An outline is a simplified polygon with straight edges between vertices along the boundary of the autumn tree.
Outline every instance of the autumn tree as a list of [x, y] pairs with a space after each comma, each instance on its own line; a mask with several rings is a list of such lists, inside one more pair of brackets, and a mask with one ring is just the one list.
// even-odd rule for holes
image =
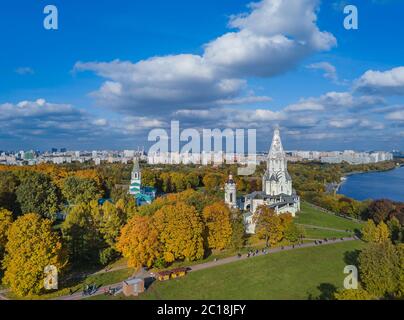
[[39, 294], [43, 288], [44, 284], [44, 268], [49, 265], [56, 266], [60, 272], [66, 264], [65, 256], [63, 253], [62, 244], [57, 234], [52, 231], [52, 223], [50, 220], [41, 218], [38, 214], [30, 213], [18, 218], [10, 227], [3, 266], [5, 270], [3, 281], [5, 285], [9, 286], [13, 292], [20, 296], [24, 296], [34, 294]]
[[26, 176], [21, 180], [21, 184], [17, 188], [16, 193], [18, 202], [20, 205], [22, 213], [28, 213], [32, 212], [40, 214], [41, 216], [53, 219], [55, 216], [59, 209], [59, 194], [57, 189], [49, 177], [41, 173], [27, 172]]
[[151, 267], [160, 256], [161, 246], [159, 242], [159, 234], [152, 222], [150, 217], [146, 216], [135, 216], [128, 221], [128, 222], [122, 229], [117, 244], [117, 248], [128, 261], [128, 267], [140, 268], [141, 266]]
[[205, 187], [208, 192], [213, 192], [219, 190], [223, 183], [224, 177], [223, 175], [215, 173], [207, 173], [203, 178], [203, 183]]
[[212, 249], [216, 249], [221, 250], [227, 247], [230, 243], [232, 236], [232, 232], [231, 213], [229, 208], [222, 202], [216, 202], [211, 205], [207, 206], [203, 209], [203, 217], [207, 233], [208, 248]]
[[8, 233], [13, 221], [12, 216], [12, 212], [8, 210], [0, 208], [0, 263], [3, 258], [3, 257], [8, 239]]
[[277, 213], [272, 209], [265, 206], [260, 206], [257, 210], [255, 216], [254, 214], [253, 220], [256, 225], [256, 233], [257, 237], [261, 239], [265, 239], [266, 244], [267, 248], [268, 246], [277, 244], [281, 240], [283, 236], [282, 232], [281, 219]]
[[389, 240], [390, 236], [390, 234], [388, 226], [382, 221], [376, 226], [373, 220], [368, 220], [362, 230], [362, 236], [364, 241], [376, 243], [382, 243]]
[[361, 289], [354, 289], [356, 290], [350, 289], [341, 289], [334, 293], [335, 300], [372, 300], [376, 299], [376, 297], [365, 290]]
[[166, 205], [164, 206], [154, 214], [153, 219], [155, 225], [159, 233], [159, 240], [162, 244], [163, 252], [163, 256], [166, 262], [170, 263], [176, 260], [184, 260], [191, 261], [200, 259], [204, 256], [203, 237], [203, 223], [198, 213], [195, 208], [182, 202], [179, 202], [173, 205]]
[[394, 205], [391, 200], [384, 199], [380, 199], [382, 200], [376, 200], [371, 203], [368, 207], [365, 213], [366, 217], [366, 218], [370, 218], [374, 220], [375, 223], [379, 223], [382, 221], [386, 221], [389, 215], [394, 209]]

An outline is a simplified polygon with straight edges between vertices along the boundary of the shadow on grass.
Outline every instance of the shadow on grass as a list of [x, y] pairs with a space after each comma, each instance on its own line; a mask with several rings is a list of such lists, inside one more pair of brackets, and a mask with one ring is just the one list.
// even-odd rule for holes
[[320, 291], [320, 295], [316, 297], [311, 293], [308, 294], [308, 300], [334, 300], [334, 294], [337, 290], [337, 288], [335, 285], [328, 283], [322, 283], [316, 288]]
[[355, 250], [353, 251], [348, 251], [344, 253], [344, 262], [348, 265], [352, 265], [357, 266], [358, 264], [358, 260], [360, 252], [360, 250]]

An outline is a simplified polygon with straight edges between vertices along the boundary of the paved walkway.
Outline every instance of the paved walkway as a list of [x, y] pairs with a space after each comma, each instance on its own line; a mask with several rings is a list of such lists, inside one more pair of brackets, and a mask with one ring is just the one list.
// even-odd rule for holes
[[[260, 256], [267, 255], [259, 251], [258, 255], [252, 256], [249, 259], [247, 254], [240, 255], [242, 257], [234, 256], [204, 263], [196, 265], [190, 266], [190, 271], [188, 272], [193, 272], [214, 267], [231, 263], [242, 260], [251, 259]], [[347, 237], [342, 239], [330, 240], [326, 242], [323, 241], [321, 245], [313, 243], [305, 243], [300, 245], [290, 246], [286, 246], [282, 249], [281, 247], [267, 250], [267, 254], [270, 254], [283, 251], [298, 250], [296, 249], [327, 245], [344, 242], [353, 241], [358, 239], [354, 237]], [[68, 296], [63, 296], [54, 298], [53, 300], [79, 300], [91, 297], [100, 295], [110, 288], [122, 288], [122, 280], [121, 282], [100, 287], [97, 292], [90, 296], [83, 296], [81, 291]], [[151, 277], [151, 273], [147, 274]]]
[[352, 233], [354, 232], [347, 229], [347, 230], [338, 229], [327, 227], [312, 225], [308, 224], [304, 224], [296, 223], [296, 225], [304, 226], [310, 228], [314, 229], [318, 229], [332, 231], [347, 233]]

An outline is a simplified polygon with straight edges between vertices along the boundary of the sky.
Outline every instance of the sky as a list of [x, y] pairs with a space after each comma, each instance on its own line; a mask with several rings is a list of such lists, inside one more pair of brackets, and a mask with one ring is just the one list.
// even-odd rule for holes
[[[140, 146], [149, 146], [148, 135], [151, 130], [161, 128], [169, 130], [171, 120], [180, 121], [180, 129], [257, 129], [257, 149], [269, 149], [273, 128], [279, 127], [286, 150], [404, 150], [404, 2], [399, 0], [350, 0], [358, 9], [358, 30], [346, 30], [343, 24], [346, 15], [343, 10], [348, 0], [264, 0], [255, 2], [240, 0], [157, 0], [153, 1], [107, 0], [70, 1], [52, 0], [3, 0], [0, 5], [0, 150], [47, 150], [54, 147], [78, 150], [107, 149], [134, 149]], [[44, 7], [51, 4], [58, 8], [58, 30], [45, 30], [43, 23], [45, 18]]]

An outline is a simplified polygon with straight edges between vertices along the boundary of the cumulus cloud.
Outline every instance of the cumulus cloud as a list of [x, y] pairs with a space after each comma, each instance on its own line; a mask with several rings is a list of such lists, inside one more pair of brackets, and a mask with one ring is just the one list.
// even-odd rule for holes
[[311, 54], [330, 49], [336, 45], [336, 39], [331, 33], [320, 31], [316, 24], [318, 0], [265, 0], [251, 4], [249, 12], [235, 16], [230, 19], [229, 26], [233, 30], [204, 45], [204, 51], [202, 55], [185, 54], [154, 57], [134, 63], [128, 61], [96, 62], [77, 62], [74, 68], [77, 71], [92, 71], [107, 81], [93, 95], [102, 105], [131, 114], [137, 114], [155, 111], [157, 107], [163, 113], [178, 109], [190, 108], [194, 109], [231, 104], [263, 102], [267, 98], [259, 97], [251, 97], [243, 98], [243, 92], [247, 89], [247, 77], [270, 77], [291, 70], [303, 59]]
[[398, 67], [390, 70], [384, 71], [378, 71], [370, 70], [364, 73], [355, 83], [355, 89], [358, 91], [364, 92], [372, 94], [389, 95], [404, 95], [404, 67]]

